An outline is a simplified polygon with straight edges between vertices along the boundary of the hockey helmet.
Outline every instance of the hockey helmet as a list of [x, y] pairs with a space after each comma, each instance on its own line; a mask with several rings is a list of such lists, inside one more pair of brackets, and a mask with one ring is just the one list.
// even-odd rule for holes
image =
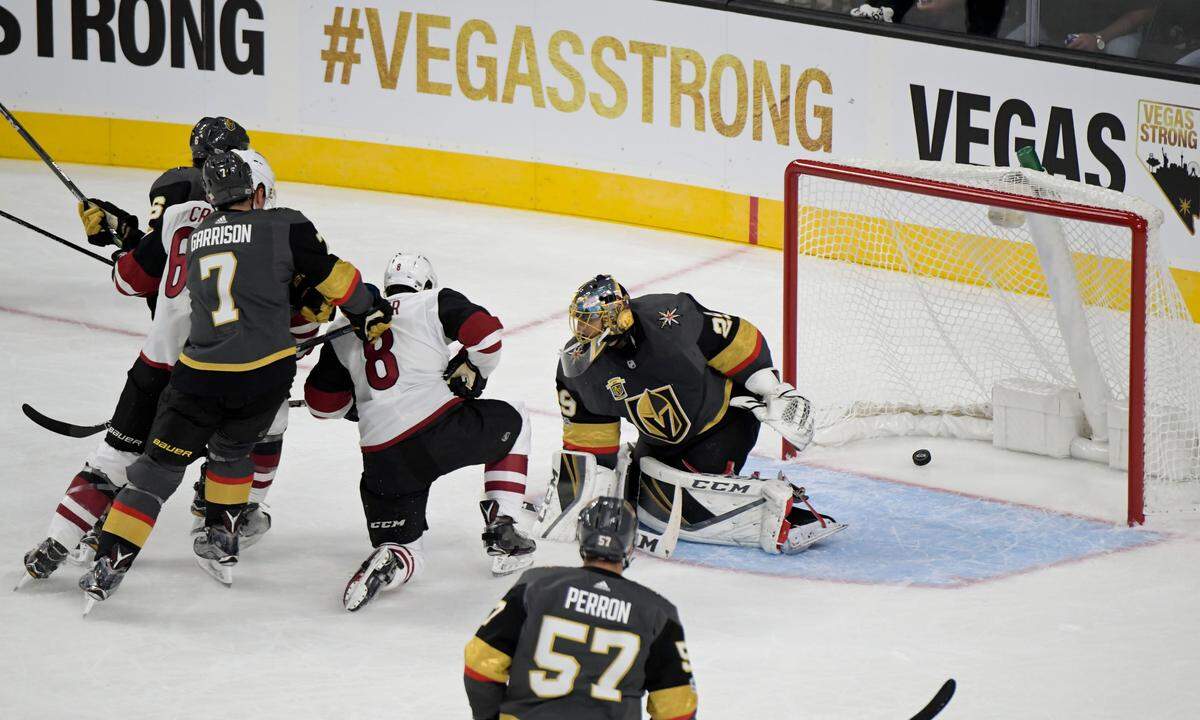
[[384, 274], [384, 289], [385, 295], [390, 296], [399, 292], [415, 292], [437, 288], [438, 282], [436, 274], [430, 261], [422, 255], [400, 251], [393, 256]]
[[602, 497], [593, 500], [580, 512], [577, 530], [580, 556], [584, 559], [599, 559], [621, 564], [625, 568], [631, 563], [636, 538], [637, 516], [630, 503], [619, 497]]
[[251, 167], [241, 156], [235, 153], [216, 153], [208, 157], [202, 168], [202, 178], [207, 201], [216, 208], [223, 208], [243, 201], [252, 197], [256, 186]]
[[249, 146], [249, 138], [245, 129], [232, 119], [225, 117], [204, 117], [196, 123], [192, 130], [189, 142], [194, 166], [201, 167], [209, 156], [217, 152], [227, 152], [233, 150], [246, 150]]
[[267, 209], [274, 208], [276, 204], [275, 175], [272, 168], [262, 154], [252, 149], [241, 149], [233, 151], [249, 165], [253, 179], [253, 185], [256, 190], [259, 185], [263, 186], [265, 193], [265, 198], [263, 208]]

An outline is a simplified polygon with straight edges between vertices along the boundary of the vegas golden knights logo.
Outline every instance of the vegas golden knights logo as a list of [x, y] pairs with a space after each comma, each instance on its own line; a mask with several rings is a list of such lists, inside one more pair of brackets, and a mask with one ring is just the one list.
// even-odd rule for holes
[[670, 384], [654, 389], [649, 389], [638, 395], [625, 400], [627, 413], [630, 419], [640, 431], [657, 440], [673, 444], [681, 442], [687, 435], [692, 425]]
[[613, 377], [607, 381], [606, 386], [610, 393], [614, 401], [619, 402], [626, 399], [628, 396], [625, 386], [625, 382], [623, 378], [619, 377]]

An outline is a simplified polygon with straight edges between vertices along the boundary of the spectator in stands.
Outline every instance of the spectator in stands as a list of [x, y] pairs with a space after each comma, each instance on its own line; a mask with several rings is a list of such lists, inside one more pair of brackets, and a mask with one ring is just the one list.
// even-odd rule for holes
[[995, 37], [1004, 14], [1006, 0], [875, 0], [878, 5], [864, 4], [849, 11], [852, 16], [885, 22], [893, 22], [962, 31], [963, 27], [959, 18], [965, 5], [965, 31], [970, 34]]
[[[1083, 51], [1098, 52], [1125, 57], [1137, 57], [1146, 27], [1154, 14], [1156, 0], [1045, 0], [1040, 6], [1039, 42], [1044, 45], [1056, 45]], [[1021, 24], [1006, 36], [1012, 40], [1025, 40], [1027, 25]]]

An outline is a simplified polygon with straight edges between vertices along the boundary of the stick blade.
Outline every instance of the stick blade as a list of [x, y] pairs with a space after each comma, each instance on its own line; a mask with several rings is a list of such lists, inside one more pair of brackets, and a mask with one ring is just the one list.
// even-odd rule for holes
[[926, 706], [910, 719], [913, 720], [930, 720], [938, 715], [946, 706], [953, 696], [956, 690], [956, 681], [952, 678], [946, 681]]
[[87, 426], [71, 424], [51, 418], [41, 413], [28, 404], [22, 404], [21, 408], [24, 415], [30, 420], [41, 427], [54, 433], [70, 437], [79, 438], [89, 437], [105, 430], [108, 424], [102, 424]]

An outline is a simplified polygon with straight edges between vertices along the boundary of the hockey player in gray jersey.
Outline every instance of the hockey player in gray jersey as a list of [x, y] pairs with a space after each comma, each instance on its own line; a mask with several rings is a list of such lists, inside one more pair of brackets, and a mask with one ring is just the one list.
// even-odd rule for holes
[[631, 505], [617, 497], [598, 497], [580, 512], [577, 529], [582, 568], [550, 567], [530, 570], [507, 592], [465, 648], [464, 681], [474, 720], [634, 720], [642, 717], [641, 697], [648, 693], [647, 707], [651, 720], [690, 720], [696, 717], [697, 696], [683, 630], [676, 607], [657, 593], [622, 576], [633, 554], [637, 519]]
[[187, 285], [191, 306], [190, 335], [161, 398], [144, 454], [127, 470], [128, 482], [114, 500], [103, 526], [94, 567], [79, 580], [90, 602], [107, 599], [118, 586], [149, 535], [164, 502], [177, 489], [186, 467], [208, 449], [205, 475], [206, 531], [193, 543], [198, 563], [220, 580], [229, 584], [239, 551], [239, 537], [254, 474], [249, 451], [265, 433], [282, 402], [286, 400], [296, 368], [296, 345], [290, 332], [290, 285], [298, 275], [332, 304], [341, 307], [362, 339], [375, 338], [387, 328], [391, 307], [372, 299], [354, 267], [331, 254], [310, 221], [294, 209], [267, 209], [267, 192], [245, 160], [235, 152], [210, 156], [202, 170], [208, 202], [216, 208], [190, 235], [187, 261]]
[[[611, 276], [600, 275], [580, 286], [569, 307], [572, 338], [562, 353], [556, 381], [563, 424], [563, 450], [551, 465], [557, 469], [539, 514], [536, 536], [566, 540], [575, 514], [592, 496], [623, 493], [634, 502], [644, 525], [672, 537], [673, 510], [679, 509], [678, 538], [690, 541], [758, 547], [770, 553], [796, 553], [846, 527], [815, 511], [803, 490], [783, 480], [738, 475], [756, 442], [761, 423], [772, 427], [800, 451], [810, 442], [812, 430], [808, 401], [792, 386], [780, 381], [764, 337], [748, 319], [706, 308], [688, 293], [644, 295], [633, 299]], [[622, 417], [636, 428], [639, 440], [630, 452], [623, 452], [619, 442]]]

